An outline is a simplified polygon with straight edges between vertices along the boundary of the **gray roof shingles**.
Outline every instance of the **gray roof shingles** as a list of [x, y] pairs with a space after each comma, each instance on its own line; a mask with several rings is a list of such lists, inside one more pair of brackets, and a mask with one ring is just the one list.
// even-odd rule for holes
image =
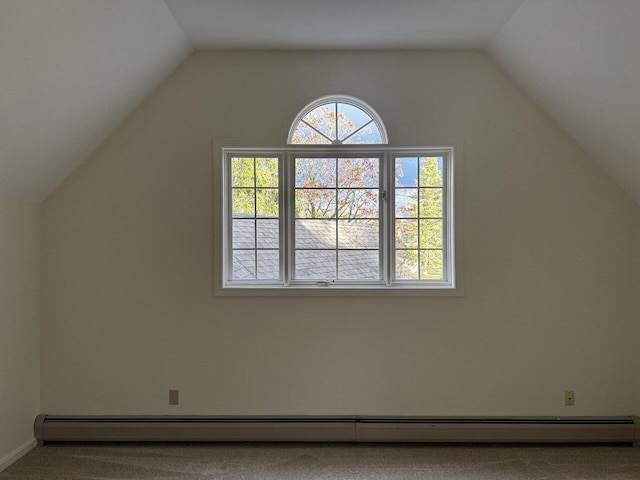
[[[297, 219], [296, 224], [296, 279], [336, 279], [336, 245], [339, 263], [338, 274], [340, 279], [379, 279], [379, 237], [377, 220], [346, 219], [342, 220]], [[233, 280], [251, 280], [256, 278], [256, 251], [257, 253], [257, 279], [277, 279], [279, 274], [278, 233], [278, 219], [250, 218], [233, 218]], [[338, 232], [337, 245], [336, 244], [336, 223]], [[253, 250], [256, 244], [256, 238], [258, 250]]]

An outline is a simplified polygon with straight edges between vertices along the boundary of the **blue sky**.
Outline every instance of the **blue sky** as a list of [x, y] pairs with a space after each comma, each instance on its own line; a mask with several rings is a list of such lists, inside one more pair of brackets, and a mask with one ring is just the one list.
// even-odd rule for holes
[[[396, 169], [396, 180], [397, 186], [404, 187], [416, 187], [418, 183], [418, 157], [400, 157], [396, 159], [396, 166], [401, 166], [401, 176]], [[441, 172], [442, 170], [442, 158], [438, 157], [438, 167]]]

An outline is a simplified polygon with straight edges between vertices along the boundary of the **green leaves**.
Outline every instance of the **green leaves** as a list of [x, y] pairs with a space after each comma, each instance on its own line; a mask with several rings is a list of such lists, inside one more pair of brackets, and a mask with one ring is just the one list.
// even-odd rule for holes
[[256, 217], [278, 218], [279, 214], [279, 170], [277, 158], [232, 158], [231, 167], [233, 217]]
[[443, 255], [444, 241], [443, 224], [444, 210], [442, 180], [442, 157], [402, 157], [396, 159], [395, 171], [396, 175], [395, 216], [396, 272], [397, 278], [410, 280], [443, 278]]

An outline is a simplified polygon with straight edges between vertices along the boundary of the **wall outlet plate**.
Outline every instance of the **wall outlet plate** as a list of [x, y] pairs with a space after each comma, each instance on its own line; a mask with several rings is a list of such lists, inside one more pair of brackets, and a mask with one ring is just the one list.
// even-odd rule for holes
[[565, 391], [565, 406], [574, 406], [575, 396], [575, 395], [574, 391]]
[[169, 404], [172, 405], [178, 405], [179, 403], [179, 390], [175, 389], [171, 389], [170, 391], [169, 389]]

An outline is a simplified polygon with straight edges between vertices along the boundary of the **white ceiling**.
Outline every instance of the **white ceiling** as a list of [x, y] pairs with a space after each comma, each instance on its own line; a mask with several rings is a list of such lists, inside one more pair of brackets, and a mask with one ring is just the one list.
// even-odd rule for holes
[[636, 132], [640, 119], [640, 0], [187, 0], [69, 0], [0, 0], [0, 198], [40, 203], [188, 56], [192, 49], [223, 49], [486, 48], [640, 204], [640, 136]]
[[162, 0], [0, 0], [0, 198], [39, 203], [100, 144], [191, 51], [189, 42]]
[[610, 174], [636, 201], [640, 204], [640, 0], [527, 0], [491, 42], [490, 52], [546, 109]]
[[253, 48], [268, 49], [308, 49], [403, 48], [484, 47], [524, 0], [268, 0], [165, 0], [177, 21], [197, 49]]

